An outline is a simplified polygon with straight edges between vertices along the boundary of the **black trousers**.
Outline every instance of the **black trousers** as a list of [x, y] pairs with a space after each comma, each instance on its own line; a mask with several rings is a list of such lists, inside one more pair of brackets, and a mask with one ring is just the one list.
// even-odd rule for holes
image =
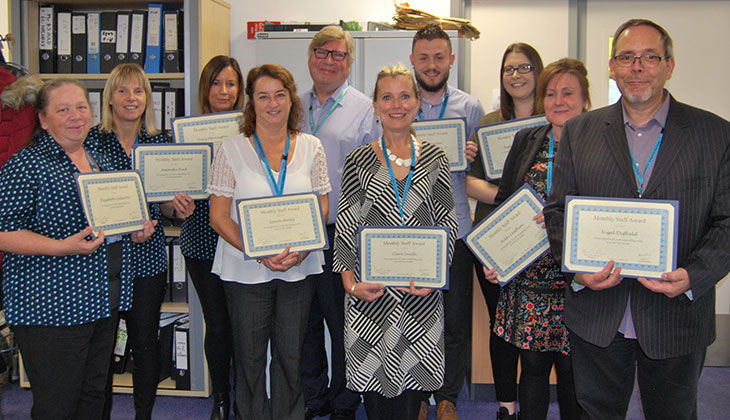
[[364, 406], [368, 420], [417, 420], [423, 395], [423, 391], [404, 390], [399, 396], [392, 398], [388, 398], [376, 392], [367, 392], [363, 393]]
[[644, 415], [647, 420], [697, 419], [697, 388], [706, 353], [704, 349], [680, 357], [664, 359], [651, 359], [644, 354], [639, 345], [638, 340], [624, 338], [619, 332], [607, 348], [599, 347], [585, 341], [572, 332], [569, 337], [572, 355], [576, 395], [579, 403], [590, 419], [603, 420], [624, 419], [633, 390], [635, 373], [637, 377]]
[[105, 401], [105, 390], [118, 322], [118, 314], [115, 309], [110, 317], [82, 325], [54, 327], [50, 326], [12, 326], [16, 341], [23, 356], [24, 366], [30, 382], [33, 396], [33, 404], [30, 415], [35, 420], [53, 419], [57, 420], [96, 419], [101, 418]]
[[494, 323], [496, 316], [496, 311], [501, 289], [499, 285], [488, 282], [484, 275], [482, 264], [474, 257], [475, 270], [487, 305], [490, 318], [490, 339], [489, 344], [492, 372], [493, 372], [495, 392], [497, 401], [502, 402], [515, 402], [517, 399], [517, 368], [519, 357], [519, 349], [501, 338], [494, 334]]
[[545, 420], [548, 412], [550, 392], [549, 377], [553, 365], [555, 365], [558, 378], [557, 391], [561, 420], [578, 420], [581, 416], [581, 411], [575, 396], [571, 358], [559, 352], [541, 352], [520, 350], [521, 363], [522, 368], [520, 377], [519, 390], [520, 419], [527, 420]]
[[212, 393], [217, 394], [230, 392], [230, 369], [233, 357], [231, 324], [222, 280], [215, 274], [211, 272], [213, 260], [202, 260], [185, 256], [186, 266], [201, 303], [206, 329], [204, 346], [212, 384]]
[[[361, 398], [359, 394], [346, 389], [344, 337], [344, 304], [345, 294], [340, 274], [332, 272], [335, 225], [327, 225], [327, 230], [330, 248], [324, 251], [325, 263], [323, 274], [315, 276], [316, 287], [310, 310], [302, 357], [302, 386], [306, 407], [315, 410], [320, 410], [328, 406], [332, 408], [354, 410], [358, 408]], [[328, 360], [325, 348], [325, 320], [330, 334], [331, 342], [330, 364], [332, 373], [328, 379]]]

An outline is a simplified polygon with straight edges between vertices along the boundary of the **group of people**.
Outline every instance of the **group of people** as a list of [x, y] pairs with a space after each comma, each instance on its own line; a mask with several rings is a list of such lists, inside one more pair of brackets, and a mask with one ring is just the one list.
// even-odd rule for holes
[[[150, 419], [160, 370], [157, 325], [167, 276], [161, 216], [183, 219], [181, 241], [187, 269], [200, 298], [206, 325], [205, 347], [214, 397], [211, 420], [230, 419], [231, 388], [236, 419], [353, 419], [362, 399], [368, 419], [427, 419], [433, 395], [438, 420], [458, 419], [455, 406], [465, 378], [474, 264], [490, 315], [490, 353], [500, 419], [545, 419], [548, 410], [550, 369], [556, 366], [561, 419], [616, 419], [625, 417], [636, 371], [647, 419], [697, 418], [696, 393], [706, 348], [714, 339], [714, 286], [730, 269], [730, 122], [677, 101], [663, 88], [675, 65], [671, 36], [660, 26], [648, 20], [629, 20], [614, 35], [610, 71], [623, 95], [618, 103], [592, 112], [586, 66], [569, 57], [544, 66], [536, 49], [522, 42], [508, 46], [501, 60], [501, 108], [487, 115], [476, 98], [447, 84], [454, 57], [449, 36], [436, 25], [428, 25], [415, 34], [410, 58], [413, 72], [401, 64], [384, 67], [378, 74], [371, 99], [347, 84], [354, 53], [353, 36], [335, 25], [315, 34], [307, 52], [312, 88], [300, 95], [288, 69], [268, 63], [251, 69], [245, 79], [235, 58], [213, 57], [200, 74], [199, 113], [243, 110], [241, 133], [224, 141], [214, 156], [206, 201], [179, 194], [169, 203], [150, 205], [150, 219], [139, 233], [94, 237], [78, 201], [74, 181], [75, 173], [130, 169], [133, 144], [168, 142], [155, 126], [150, 84], [141, 67], [129, 63], [115, 67], [104, 90], [102, 123], [92, 128], [85, 86], [67, 78], [44, 83], [37, 97], [38, 126], [31, 142], [8, 161], [0, 173], [0, 250], [5, 251], [3, 284], [6, 318], [14, 330], [33, 392], [32, 418], [109, 418], [111, 410], [111, 357], [119, 315], [126, 317], [133, 360], [135, 418]], [[565, 195], [680, 200], [678, 268], [658, 279], [624, 279], [613, 262], [592, 275], [561, 272]], [[449, 230], [449, 290], [361, 282], [357, 231], [362, 226], [442, 226]], [[495, 270], [482, 269], [463, 242], [470, 229], [527, 182], [548, 204], [533, 221], [546, 227], [551, 249], [500, 289]], [[235, 200], [313, 191], [320, 199], [331, 249], [301, 253], [288, 248], [270, 258], [244, 259]], [[549, 124], [517, 132], [500, 181], [486, 181], [475, 134], [476, 126], [544, 114]], [[416, 137], [412, 122], [457, 117], [466, 118], [468, 171], [451, 172], [445, 151]], [[469, 197], [478, 201], [474, 222], [470, 216]], [[325, 348], [325, 322], [331, 338], [329, 356]], [[271, 353], [268, 393], [266, 373], [268, 345]]]

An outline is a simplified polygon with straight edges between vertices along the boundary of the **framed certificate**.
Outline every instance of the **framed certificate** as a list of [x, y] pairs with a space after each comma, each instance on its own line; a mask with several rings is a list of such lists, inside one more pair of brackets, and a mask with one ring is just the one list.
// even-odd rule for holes
[[106, 235], [122, 234], [142, 230], [144, 222], [149, 219], [147, 203], [141, 178], [136, 171], [117, 171], [111, 172], [77, 173], [75, 175], [82, 206], [89, 224], [93, 229], [94, 234], [98, 234], [103, 228]]
[[621, 267], [621, 277], [642, 277], [660, 279], [662, 274], [676, 270], [677, 238], [679, 201], [672, 201], [637, 199], [620, 199], [593, 197], [567, 196], [566, 200], [563, 251], [563, 271], [581, 273], [593, 273], [602, 269], [610, 260], [614, 260], [617, 267]]
[[364, 282], [382, 283], [389, 287], [409, 287], [411, 278], [417, 287], [448, 289], [449, 273], [449, 229], [444, 227], [375, 227], [365, 226], [359, 228], [360, 280]]
[[490, 180], [497, 179], [501, 179], [505, 161], [514, 140], [515, 134], [522, 129], [545, 125], [547, 121], [544, 115], [538, 115], [530, 117], [502, 122], [478, 127], [476, 130], [479, 148], [484, 168], [485, 177]]
[[468, 162], [465, 157], [466, 137], [466, 118], [454, 118], [452, 119], [445, 119], [413, 122], [412, 126], [416, 133], [416, 137], [421, 140], [434, 144], [445, 151], [449, 162], [451, 172], [467, 170]]
[[497, 278], [501, 286], [505, 285], [526, 268], [545, 253], [549, 248], [549, 242], [545, 229], [532, 218], [543, 210], [544, 202], [528, 184], [524, 184], [466, 236], [465, 242], [482, 264], [489, 269], [496, 268]]
[[244, 259], [252, 259], [277, 255], [289, 245], [290, 252], [319, 250], [328, 248], [328, 241], [325, 224], [318, 195], [314, 193], [306, 193], [249, 199], [241, 199], [236, 201], [239, 225], [241, 230]]
[[139, 144], [134, 146], [132, 153], [133, 168], [138, 171], [142, 179], [148, 202], [160, 202], [172, 200], [177, 193], [186, 193], [194, 199], [205, 199], [209, 197], [206, 191], [214, 147], [209, 143], [192, 143], [188, 144]]
[[241, 125], [243, 121], [243, 111], [229, 111], [227, 112], [216, 113], [194, 116], [190, 116], [178, 117], [171, 120], [173, 140], [176, 143], [203, 143], [201, 142], [213, 143], [216, 152], [223, 139], [234, 136], [240, 133]]

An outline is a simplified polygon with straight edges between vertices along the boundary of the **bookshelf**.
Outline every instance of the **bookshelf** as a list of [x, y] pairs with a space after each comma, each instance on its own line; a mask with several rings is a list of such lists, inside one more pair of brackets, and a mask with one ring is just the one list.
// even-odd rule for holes
[[[112, 2], [100, 0], [10, 0], [11, 32], [16, 35], [13, 50], [13, 61], [18, 62], [43, 79], [72, 78], [82, 80], [90, 87], [102, 87], [109, 75], [104, 73], [98, 74], [39, 74], [38, 28], [39, 24], [38, 8], [42, 4], [58, 5], [70, 11], [136, 10], [147, 9], [148, 3], [161, 3], [184, 10], [183, 73], [166, 73], [148, 74], [150, 81], [165, 81], [184, 89], [185, 115], [197, 115], [197, 97], [199, 76], [202, 69], [209, 59], [217, 55], [230, 55], [230, 4], [223, 0], [155, 0], [146, 2], [137, 0], [119, 0]], [[188, 277], [188, 303], [163, 303], [161, 312], [188, 313], [190, 321], [189, 362], [191, 390], [175, 390], [175, 382], [168, 378], [158, 384], [158, 395], [167, 395], [197, 397], [208, 397], [210, 393], [210, 381], [204, 353], [204, 326], [202, 310], [195, 288]], [[133, 391], [131, 374], [125, 373], [114, 376], [114, 392], [129, 393]], [[20, 360], [20, 382], [22, 387], [30, 387]], [[179, 228], [165, 227], [166, 236], [179, 236]]]

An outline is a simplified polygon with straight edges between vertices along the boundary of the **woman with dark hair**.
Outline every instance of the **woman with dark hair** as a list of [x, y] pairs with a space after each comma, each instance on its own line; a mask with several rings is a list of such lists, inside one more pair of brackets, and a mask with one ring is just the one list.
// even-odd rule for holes
[[[242, 249], [240, 228], [237, 222], [236, 200], [241, 199], [309, 192], [318, 194], [326, 220], [328, 206], [327, 193], [331, 190], [323, 147], [317, 138], [300, 132], [303, 113], [294, 81], [289, 71], [278, 65], [266, 64], [249, 70], [246, 82], [246, 101], [242, 133], [224, 140], [215, 156], [209, 184], [211, 225], [220, 236], [218, 241], [212, 269], [222, 280], [233, 333], [236, 405], [245, 419], [283, 420], [304, 418], [304, 401], [301, 388], [301, 357], [309, 310], [314, 291], [315, 274], [321, 273], [324, 261], [323, 252], [289, 252], [289, 247], [276, 256], [245, 261]], [[266, 355], [269, 342], [271, 346], [271, 400], [266, 396]]]
[[[508, 46], [503, 55], [500, 70], [500, 109], [487, 114], [479, 123], [480, 126], [514, 119], [523, 118], [538, 114], [535, 92], [537, 81], [543, 69], [543, 63], [539, 54], [533, 47], [525, 43], [515, 43]], [[500, 406], [497, 416], [497, 420], [507, 420], [516, 419], [517, 379], [517, 366], [519, 355], [517, 349], [490, 333], [490, 355], [496, 396]], [[494, 200], [499, 187], [499, 180], [487, 181], [480, 152], [471, 165], [466, 180], [466, 189], [468, 196], [477, 200], [474, 224], [475, 226], [495, 209]], [[486, 282], [480, 264], [475, 258], [476, 273], [487, 304], [490, 317], [490, 331], [493, 330], [496, 310], [500, 292], [499, 286]], [[478, 144], [475, 134], [472, 140]]]
[[[230, 408], [230, 387], [229, 376], [233, 353], [232, 348], [231, 326], [222, 282], [218, 276], [211, 272], [218, 236], [210, 226], [209, 207], [209, 200], [197, 200], [195, 204], [195, 212], [183, 222], [180, 236], [181, 250], [185, 258], [186, 267], [200, 300], [205, 322], [205, 352], [211, 379], [214, 401], [210, 420], [228, 420]], [[206, 64], [201, 73], [199, 84], [198, 106], [201, 114], [215, 113], [242, 109], [244, 101], [243, 78], [238, 62], [232, 57], [220, 55], [214, 57]]]
[[[522, 367], [519, 386], [520, 419], [533, 420], [544, 420], [547, 416], [549, 400], [549, 376], [554, 364], [559, 378], [557, 388], [561, 420], [578, 420], [581, 414], [574, 392], [571, 361], [569, 354], [568, 331], [562, 321], [566, 280], [549, 251], [503, 287], [499, 300], [493, 333], [519, 350]], [[588, 110], [591, 104], [586, 69], [582, 62], [571, 58], [565, 58], [549, 64], [539, 76], [536, 93], [538, 112], [544, 112], [549, 124], [523, 130], [517, 133], [505, 164], [502, 180], [495, 201], [500, 204], [527, 182], [546, 201], [552, 184], [552, 165], [559, 148], [561, 133], [566, 121]], [[484, 272], [488, 281], [496, 283], [496, 269]], [[544, 224], [544, 218], [541, 212], [535, 219], [538, 224]]]

